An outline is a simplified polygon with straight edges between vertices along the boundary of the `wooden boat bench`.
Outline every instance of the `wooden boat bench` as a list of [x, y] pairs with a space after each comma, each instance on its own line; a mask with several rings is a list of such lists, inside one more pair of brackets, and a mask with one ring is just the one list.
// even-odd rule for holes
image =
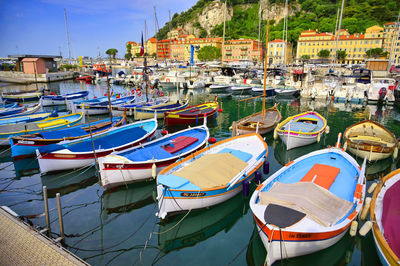
[[332, 184], [335, 180], [340, 171], [340, 169], [332, 166], [321, 164], [315, 164], [306, 174], [300, 181], [301, 182], [312, 182], [328, 190], [331, 186]]
[[184, 149], [185, 148], [195, 143], [198, 139], [193, 137], [187, 136], [179, 136], [169, 141], [171, 142], [161, 147], [164, 149], [164, 150], [172, 154], [173, 154]]

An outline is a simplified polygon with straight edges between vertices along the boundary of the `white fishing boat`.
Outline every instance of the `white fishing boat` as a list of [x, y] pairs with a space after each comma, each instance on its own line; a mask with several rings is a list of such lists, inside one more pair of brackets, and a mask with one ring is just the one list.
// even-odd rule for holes
[[148, 180], [154, 178], [156, 174], [179, 159], [183, 158], [205, 146], [209, 135], [208, 129], [205, 124], [197, 127], [189, 128], [163, 137], [122, 152], [115, 152], [103, 158], [99, 158], [99, 165], [101, 180], [101, 185], [106, 188], [135, 182]]
[[157, 177], [157, 197], [159, 210], [157, 216], [163, 219], [171, 213], [185, 211], [202, 208], [215, 205], [223, 202], [231, 198], [242, 190], [244, 183], [250, 181], [254, 173], [264, 162], [268, 152], [268, 147], [260, 135], [255, 133], [224, 139], [223, 140], [197, 152], [180, 161], [173, 164], [162, 170]]
[[342, 238], [349, 229], [351, 224], [357, 217], [361, 210], [365, 195], [366, 184], [365, 177], [366, 160], [361, 168], [353, 158], [341, 149], [332, 147], [310, 153], [288, 163], [256, 188], [250, 200], [250, 204], [259, 234], [267, 252], [266, 265], [271, 265], [276, 261], [309, 254], [332, 246]]
[[318, 113], [313, 111], [310, 111], [289, 117], [277, 125], [274, 134], [274, 140], [279, 136], [286, 145], [287, 146], [287, 150], [298, 147], [308, 145], [315, 142], [319, 142], [322, 135], [326, 130], [327, 126], [326, 119]]

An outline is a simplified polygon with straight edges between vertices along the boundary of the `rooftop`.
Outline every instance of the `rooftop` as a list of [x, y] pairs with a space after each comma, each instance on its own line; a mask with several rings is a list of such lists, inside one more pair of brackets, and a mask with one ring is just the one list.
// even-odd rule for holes
[[53, 58], [62, 58], [61, 56], [57, 55], [38, 55], [22, 54], [18, 54], [16, 55], [8, 55], [9, 58], [50, 58], [48, 59]]

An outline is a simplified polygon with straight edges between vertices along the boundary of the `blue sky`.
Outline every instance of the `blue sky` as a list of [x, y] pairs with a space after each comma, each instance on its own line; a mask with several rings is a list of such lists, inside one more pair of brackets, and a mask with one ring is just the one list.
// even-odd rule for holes
[[44, 54], [59, 55], [61, 49], [63, 57], [68, 57], [68, 50], [64, 14], [64, 8], [66, 8], [71, 42], [71, 56], [76, 57], [80, 55], [94, 57], [98, 56], [98, 49], [104, 57], [106, 49], [113, 48], [118, 49], [118, 57], [123, 57], [126, 51], [125, 45], [127, 41], [140, 41], [141, 33], [144, 29], [144, 21], [146, 20], [148, 38], [155, 34], [154, 13], [153, 6], [156, 6], [158, 22], [161, 29], [168, 20], [168, 11], [171, 10], [171, 15], [185, 11], [198, 1], [196, 0], [79, 0], [0, 0], [0, 57], [6, 57], [10, 54]]

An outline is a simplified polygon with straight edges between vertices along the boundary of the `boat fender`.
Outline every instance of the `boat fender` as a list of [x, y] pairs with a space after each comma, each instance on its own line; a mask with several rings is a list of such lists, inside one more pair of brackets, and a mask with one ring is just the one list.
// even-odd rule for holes
[[356, 235], [358, 226], [358, 222], [357, 221], [353, 221], [351, 224], [350, 231], [349, 230], [350, 236], [354, 237]]
[[276, 140], [278, 137], [277, 131], [275, 127], [274, 132], [273, 138]]
[[223, 113], [223, 109], [221, 108], [219, 108], [218, 111], [219, 112], [221, 113], [222, 111]]
[[371, 229], [373, 225], [374, 224], [370, 221], [366, 221], [368, 222], [365, 222], [359, 231], [359, 233], [361, 236], [365, 236]]
[[210, 137], [208, 140], [209, 145], [210, 144], [212, 144], [216, 143], [216, 139], [214, 137]]
[[265, 175], [269, 174], [269, 161], [265, 160], [263, 166], [263, 172]]
[[255, 174], [255, 181], [257, 184], [258, 185], [262, 183], [262, 175], [260, 171], [256, 171]]
[[166, 82], [170, 82], [170, 79], [168, 78], [167, 77]]
[[347, 142], [348, 141], [344, 142], [343, 149], [343, 151], [346, 151], [347, 149]]
[[168, 134], [168, 130], [165, 129], [161, 131], [161, 134], [164, 136]]
[[157, 170], [156, 172], [157, 168], [155, 163], [153, 163], [152, 168], [152, 175], [153, 179], [155, 179], [157, 174]]
[[370, 207], [371, 201], [372, 200], [371, 197], [367, 197], [365, 200], [365, 202], [363, 208], [361, 212], [360, 218], [361, 220], [365, 220], [368, 215]]
[[318, 144], [319, 143], [321, 138], [321, 134], [319, 133], [318, 132], [317, 139]]
[[243, 190], [242, 189], [243, 195], [243, 196], [247, 197], [249, 195], [250, 189], [250, 185], [248, 180], [244, 180], [242, 184]]
[[373, 182], [369, 188], [368, 187], [368, 192], [369, 194], [373, 193], [373, 192], [375, 189], [377, 185], [377, 184], [375, 181], [374, 184]]
[[325, 133], [328, 134], [329, 134], [330, 130], [330, 127], [328, 126], [326, 126]]
[[396, 159], [397, 159], [398, 155], [398, 147], [395, 147], [393, 154], [393, 158]]

